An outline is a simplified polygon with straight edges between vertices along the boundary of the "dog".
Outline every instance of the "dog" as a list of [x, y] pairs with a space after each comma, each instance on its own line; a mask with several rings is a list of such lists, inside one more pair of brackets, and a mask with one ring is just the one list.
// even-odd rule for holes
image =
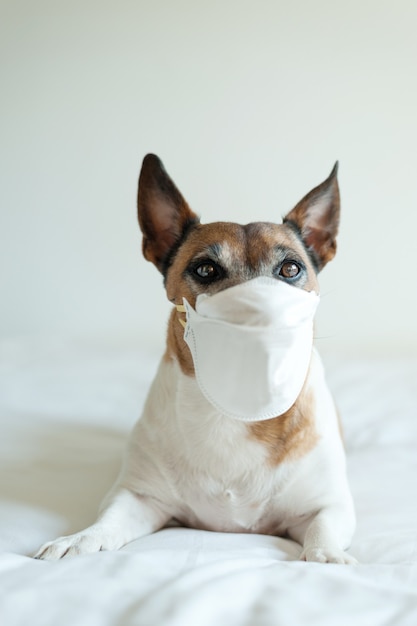
[[[243, 226], [228, 222], [201, 224], [157, 157], [151, 153], [144, 158], [139, 178], [138, 215], [143, 238], [143, 255], [162, 273], [168, 298], [174, 305], [169, 319], [166, 350], [149, 392], [142, 415], [131, 434], [121, 475], [104, 502], [96, 522], [83, 531], [45, 544], [34, 557], [51, 560], [103, 550], [116, 550], [134, 540], [173, 523], [198, 529], [225, 532], [259, 533], [287, 537], [300, 543], [300, 560], [352, 564], [356, 561], [347, 552], [355, 527], [354, 507], [347, 480], [345, 454], [338, 414], [329, 391], [320, 359], [307, 334], [301, 340], [296, 327], [290, 331], [302, 354], [307, 356], [306, 369], [300, 368], [298, 356], [290, 367], [292, 348], [287, 349], [284, 366], [278, 365], [290, 387], [294, 378], [302, 380], [275, 415], [259, 412], [253, 421], [250, 414], [237, 419], [212, 401], [196, 372], [205, 369], [205, 349], [212, 352], [205, 376], [212, 376], [213, 395], [227, 393], [233, 408], [235, 401], [243, 411], [251, 402], [252, 387], [222, 385], [222, 377], [233, 373], [236, 363], [233, 349], [227, 352], [233, 366], [226, 368], [226, 349], [216, 343], [216, 330], [199, 333], [208, 346], [196, 356], [185, 339], [185, 328], [200, 300], [207, 303], [245, 288], [254, 281], [256, 288], [269, 289], [278, 312], [280, 299], [274, 285], [284, 285], [285, 298], [306, 298], [318, 292], [317, 274], [335, 256], [340, 210], [337, 163], [327, 179], [307, 194], [279, 223], [255, 222]], [[229, 301], [228, 310], [233, 316], [240, 308]], [[259, 379], [257, 356], [251, 371]], [[269, 355], [270, 334], [263, 343]], [[259, 390], [260, 378], [252, 388]]]

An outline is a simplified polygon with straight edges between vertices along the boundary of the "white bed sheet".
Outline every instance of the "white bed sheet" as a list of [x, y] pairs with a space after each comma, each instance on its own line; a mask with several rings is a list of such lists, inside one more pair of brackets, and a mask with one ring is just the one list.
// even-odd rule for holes
[[45, 541], [80, 529], [93, 521], [98, 504], [116, 476], [129, 429], [137, 418], [159, 357], [136, 347], [51, 338], [47, 339], [2, 341], [0, 350], [0, 625], [63, 626], [278, 626], [282, 625], [417, 626], [417, 358], [389, 359], [325, 359], [329, 380], [343, 415], [350, 481], [357, 509], [358, 525], [351, 551], [361, 561], [357, 567], [300, 563], [297, 558], [301, 548], [289, 540], [259, 535], [222, 534], [173, 527], [131, 543], [119, 552], [107, 552], [54, 562], [36, 561], [28, 557]]

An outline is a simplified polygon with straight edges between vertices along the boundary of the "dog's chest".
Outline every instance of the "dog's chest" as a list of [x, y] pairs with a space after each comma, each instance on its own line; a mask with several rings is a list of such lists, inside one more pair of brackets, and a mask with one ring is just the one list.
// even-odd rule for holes
[[[276, 532], [276, 517], [273, 513], [279, 499], [279, 494], [284, 492], [287, 479], [287, 472], [284, 468], [274, 469], [269, 466], [265, 450], [258, 444], [248, 441], [245, 426], [241, 424], [232, 424], [229, 428], [223, 424], [220, 437], [219, 429], [213, 428], [201, 429], [202, 439], [190, 435], [187, 447], [172, 451], [181, 472], [174, 475], [173, 480], [181, 502], [177, 516], [182, 523], [192, 526], [220, 531], [258, 532]], [[274, 518], [274, 529], [270, 527]]]
[[[272, 465], [266, 447], [250, 437], [247, 424], [219, 415], [202, 396], [194, 379], [181, 375], [175, 366], [165, 363], [159, 372], [153, 404], [153, 420], [149, 427], [158, 431], [158, 441], [154, 451], [165, 476], [165, 483], [152, 486], [158, 490], [161, 500], [170, 502], [174, 516], [182, 523], [194, 527], [220, 531], [282, 533], [287, 527], [290, 520], [299, 515], [299, 508], [294, 501], [288, 502], [287, 485], [294, 480], [294, 468], [288, 464], [277, 466]], [[167, 407], [168, 397], [176, 406]], [[167, 392], [161, 395], [161, 389]]]

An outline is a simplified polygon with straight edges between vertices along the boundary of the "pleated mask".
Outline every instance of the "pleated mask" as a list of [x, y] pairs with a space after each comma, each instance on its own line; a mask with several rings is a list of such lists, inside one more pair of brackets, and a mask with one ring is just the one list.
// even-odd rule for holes
[[319, 301], [318, 295], [269, 277], [258, 277], [210, 296], [203, 293], [197, 297], [195, 310], [184, 297], [182, 305], [177, 306], [178, 311], [186, 313], [184, 337], [192, 355], [197, 383], [205, 398], [221, 413], [231, 418], [251, 422], [266, 420], [283, 414], [291, 408], [301, 391], [307, 376], [313, 344], [313, 320]]

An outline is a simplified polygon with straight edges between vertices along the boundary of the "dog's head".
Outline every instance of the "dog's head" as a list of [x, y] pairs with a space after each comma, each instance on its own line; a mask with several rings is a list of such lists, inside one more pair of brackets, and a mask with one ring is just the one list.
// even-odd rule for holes
[[[138, 217], [143, 236], [143, 252], [146, 259], [153, 262], [163, 275], [168, 298], [174, 304], [181, 304], [184, 296], [193, 307], [198, 295], [205, 292], [211, 294], [259, 276], [268, 276], [284, 281], [302, 289], [318, 291], [317, 273], [335, 256], [340, 209], [337, 176], [337, 163], [327, 179], [307, 194], [285, 217], [282, 224], [255, 222], [246, 225], [224, 222], [201, 224], [199, 218], [191, 209], [165, 170], [163, 164], [157, 156], [150, 154], [144, 158], [139, 180], [138, 201]], [[172, 330], [177, 347], [183, 345], [182, 328], [178, 322]], [[184, 364], [183, 369], [190, 370], [188, 366]]]

